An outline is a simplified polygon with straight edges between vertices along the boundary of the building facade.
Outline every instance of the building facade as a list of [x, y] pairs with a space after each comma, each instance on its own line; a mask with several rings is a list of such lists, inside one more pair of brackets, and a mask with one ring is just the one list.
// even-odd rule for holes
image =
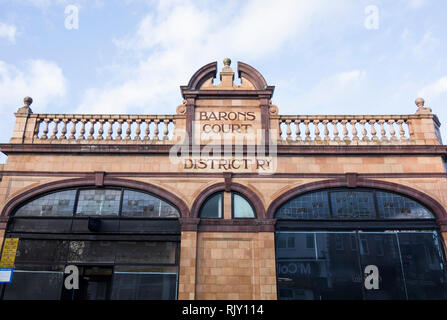
[[[445, 166], [446, 147], [440, 139], [438, 118], [418, 98], [416, 112], [408, 115], [281, 115], [271, 100], [274, 90], [257, 70], [241, 61], [236, 67], [240, 85], [236, 83], [230, 60], [226, 59], [217, 82], [217, 62], [211, 63], [199, 69], [181, 90], [183, 101], [174, 115], [37, 114], [31, 111], [32, 98], [25, 98], [25, 106], [18, 109], [12, 139], [0, 148], [9, 157], [0, 170], [0, 243], [9, 239], [19, 239], [14, 257], [12, 282], [0, 285], [0, 299], [386, 299], [446, 299], [445, 247], [447, 236], [447, 184]], [[65, 286], [66, 266], [75, 266], [79, 274], [79, 290]], [[371, 273], [377, 280], [364, 277]]]

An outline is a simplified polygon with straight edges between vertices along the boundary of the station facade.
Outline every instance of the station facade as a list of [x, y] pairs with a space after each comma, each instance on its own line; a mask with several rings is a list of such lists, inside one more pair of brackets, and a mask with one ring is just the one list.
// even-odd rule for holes
[[[11, 283], [0, 284], [0, 299], [293, 299], [297, 300], [354, 299], [447, 299], [445, 256], [447, 233], [447, 184], [445, 166], [446, 147], [441, 143], [439, 118], [418, 98], [417, 108], [405, 115], [282, 115], [272, 101], [274, 89], [255, 68], [240, 61], [236, 66], [241, 85], [234, 84], [235, 74], [227, 58], [217, 81], [217, 62], [208, 64], [198, 70], [181, 90], [183, 101], [173, 115], [41, 114], [31, 111], [32, 98], [25, 98], [25, 105], [17, 110], [15, 127], [10, 141], [0, 145], [0, 150], [9, 157], [0, 168], [0, 241], [5, 249], [8, 239], [18, 239]], [[75, 266], [79, 273], [79, 290], [64, 286], [66, 266]], [[366, 278], [372, 267], [378, 276], [378, 289], [368, 287]]]

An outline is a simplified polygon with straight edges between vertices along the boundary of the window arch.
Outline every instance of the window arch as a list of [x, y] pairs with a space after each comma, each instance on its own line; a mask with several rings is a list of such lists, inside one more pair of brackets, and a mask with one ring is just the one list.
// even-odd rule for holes
[[[224, 204], [224, 192], [219, 192], [213, 194], [206, 199], [202, 205], [199, 212], [199, 218], [211, 218], [218, 219], [223, 218]], [[237, 219], [247, 219], [256, 218], [256, 214], [252, 204], [248, 199], [241, 194], [236, 192], [231, 192], [231, 201], [232, 203], [231, 208], [232, 212], [231, 217]]]
[[52, 216], [101, 216], [114, 217], [112, 216], [155, 218], [179, 218], [180, 214], [178, 209], [168, 202], [152, 194], [132, 189], [108, 187], [106, 188], [76, 188], [56, 191], [36, 198], [18, 207], [15, 211], [14, 216], [19, 217], [28, 216], [32, 217], [41, 216], [51, 217]]
[[279, 207], [275, 214], [275, 218], [280, 219], [305, 220], [319, 219], [324, 220], [338, 219], [342, 220], [344, 219], [387, 220], [392, 219], [396, 220], [411, 219], [435, 219], [434, 214], [427, 208], [418, 202], [406, 196], [391, 192], [378, 189], [364, 188], [348, 189], [350, 188], [335, 188], [315, 191], [300, 195], [288, 201]]

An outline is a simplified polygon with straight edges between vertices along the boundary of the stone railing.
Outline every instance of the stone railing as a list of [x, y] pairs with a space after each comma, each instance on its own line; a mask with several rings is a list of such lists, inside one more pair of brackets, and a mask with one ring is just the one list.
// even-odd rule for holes
[[404, 115], [317, 115], [313, 116], [309, 115], [292, 115], [290, 116], [280, 115], [276, 117], [278, 131], [279, 135], [278, 140], [280, 144], [308, 144], [312, 145], [317, 144], [340, 145], [397, 144], [401, 145], [410, 144], [441, 144], [439, 133], [439, 121], [436, 116], [430, 113], [422, 113], [424, 114]]
[[411, 116], [394, 115], [384, 116], [345, 116], [335, 115], [333, 116], [280, 116], [279, 121], [280, 135], [279, 140], [288, 143], [314, 144], [319, 143], [335, 144], [348, 143], [392, 143], [407, 144], [412, 142], [412, 136], [413, 136]]
[[[20, 139], [23, 143], [43, 143], [47, 144], [58, 143], [62, 144], [71, 143], [97, 144], [104, 143], [122, 144], [141, 143], [172, 144], [177, 143], [180, 137], [176, 134], [175, 130], [178, 125], [184, 127], [185, 115], [115, 115], [61, 114], [36, 114], [30, 113], [22, 122], [23, 133]], [[18, 140], [20, 133], [15, 130], [13, 138], [11, 142], [19, 142]], [[16, 114], [17, 119], [21, 118], [20, 114]]]
[[[21, 108], [15, 113], [16, 119], [13, 135], [9, 143], [34, 144], [173, 144], [186, 141], [187, 116], [182, 108], [178, 109], [176, 115], [100, 115], [78, 114], [33, 114], [29, 106], [32, 102], [32, 98], [25, 98], [25, 106]], [[431, 109], [424, 107], [421, 99], [417, 113], [409, 115], [277, 115], [277, 106], [271, 107], [269, 116], [270, 134], [270, 139], [277, 140], [280, 145], [380, 145], [384, 144], [405, 145], [409, 144], [422, 145], [438, 145], [442, 144], [439, 132], [440, 123], [436, 115], [432, 114]]]

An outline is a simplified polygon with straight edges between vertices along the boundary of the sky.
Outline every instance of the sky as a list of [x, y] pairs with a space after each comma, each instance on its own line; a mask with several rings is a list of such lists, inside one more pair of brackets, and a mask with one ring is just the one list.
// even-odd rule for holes
[[[174, 114], [177, 106], [182, 103], [179, 85], [186, 85], [196, 70], [208, 63], [217, 61], [220, 69], [224, 58], [231, 58], [235, 70], [237, 60], [247, 63], [261, 72], [268, 84], [276, 86], [273, 101], [281, 114], [413, 114], [416, 110], [415, 99], [421, 95], [440, 120], [443, 140], [447, 142], [447, 111], [443, 102], [447, 99], [447, 0], [248, 0], [244, 1], [166, 0], [0, 0], [0, 143], [7, 143], [11, 137], [15, 120], [14, 113], [22, 106], [25, 95], [33, 98], [32, 110], [36, 113]], [[6, 156], [1, 155], [0, 163], [6, 162]]]

